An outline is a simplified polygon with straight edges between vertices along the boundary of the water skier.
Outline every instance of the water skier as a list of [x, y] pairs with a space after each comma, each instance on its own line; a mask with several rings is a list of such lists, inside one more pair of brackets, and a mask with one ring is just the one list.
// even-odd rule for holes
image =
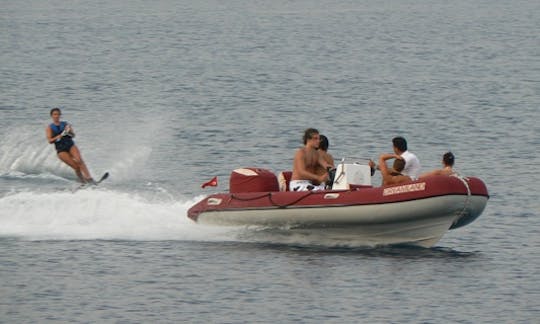
[[53, 122], [46, 127], [46, 134], [49, 144], [55, 144], [58, 158], [72, 168], [75, 172], [80, 182], [85, 183], [90, 183], [94, 184], [95, 182], [82, 158], [80, 151], [72, 139], [75, 135], [73, 128], [67, 121], [60, 121], [61, 111], [59, 108], [54, 108], [49, 112]]

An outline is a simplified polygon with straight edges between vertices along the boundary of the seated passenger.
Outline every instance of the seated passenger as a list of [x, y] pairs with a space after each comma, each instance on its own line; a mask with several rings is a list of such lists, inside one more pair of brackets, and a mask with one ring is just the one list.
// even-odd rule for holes
[[409, 151], [408, 148], [406, 139], [400, 136], [392, 138], [392, 140], [394, 153], [404, 159], [405, 163], [405, 167], [402, 173], [407, 176], [411, 177], [413, 180], [417, 179], [421, 168], [420, 163], [416, 155]]
[[327, 163], [333, 167], [334, 167], [334, 159], [332, 155], [328, 153], [329, 142], [328, 138], [324, 135], [321, 134], [320, 136], [319, 151], [322, 157]]
[[318, 130], [313, 128], [307, 128], [304, 133], [303, 140], [304, 146], [297, 150], [294, 157], [292, 176], [289, 187], [290, 191], [325, 190], [325, 183], [328, 179], [328, 173], [317, 174], [317, 169], [322, 167], [325, 171], [327, 167], [331, 167], [322, 157], [318, 150], [320, 143], [320, 138]]
[[423, 174], [418, 178], [422, 178], [434, 175], [450, 175], [455, 174], [455, 170], [454, 172], [453, 167], [455, 160], [455, 158], [452, 152], [448, 152], [443, 155], [443, 157], [442, 161], [443, 167], [442, 169], [437, 169]]
[[[382, 154], [379, 159], [379, 166], [382, 178], [382, 185], [389, 185], [398, 184], [411, 181], [412, 179], [408, 176], [401, 174], [405, 166], [405, 161], [399, 155], [395, 154]], [[385, 161], [389, 159], [395, 159], [393, 165], [392, 169], [388, 169]]]
[[319, 153], [324, 161], [330, 166], [325, 169], [321, 166], [318, 168], [316, 173], [320, 175], [325, 173], [329, 173], [329, 178], [326, 182], [326, 189], [331, 189], [332, 185], [335, 174], [335, 168], [334, 159], [332, 155], [328, 153], [329, 142], [327, 137], [321, 134], [320, 136]]

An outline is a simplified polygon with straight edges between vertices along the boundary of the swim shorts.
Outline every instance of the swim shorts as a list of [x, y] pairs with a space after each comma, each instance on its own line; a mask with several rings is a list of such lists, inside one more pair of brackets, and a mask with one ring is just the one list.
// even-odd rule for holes
[[289, 186], [289, 190], [292, 191], [314, 191], [325, 190], [325, 185], [324, 183], [317, 185], [312, 184], [311, 181], [307, 180], [291, 180]]
[[55, 147], [57, 151], [57, 153], [64, 152], [69, 152], [74, 143], [72, 139], [68, 137], [62, 137], [59, 142], [55, 142]]

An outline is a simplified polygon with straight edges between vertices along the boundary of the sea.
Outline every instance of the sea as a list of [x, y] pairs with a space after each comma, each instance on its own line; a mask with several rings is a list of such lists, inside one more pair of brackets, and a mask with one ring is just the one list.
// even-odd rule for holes
[[[249, 0], [95, 0], [1, 0], [0, 9], [0, 323], [537, 323], [540, 318], [540, 2], [536, 0]], [[488, 187], [490, 198], [482, 215], [468, 226], [449, 231], [434, 247], [376, 246], [322, 240], [316, 236], [279, 234], [250, 228], [204, 226], [187, 219], [187, 209], [208, 194], [227, 191], [231, 170], [243, 167], [267, 168], [275, 173], [291, 169], [294, 151], [302, 145], [303, 130], [313, 126], [330, 139], [329, 151], [337, 160], [346, 157], [377, 159], [380, 154], [392, 152], [391, 138], [403, 135], [426, 171], [439, 167], [443, 153], [453, 151], [460, 175], [480, 177]], [[76, 143], [95, 178], [108, 171], [111, 177], [97, 187], [74, 191], [77, 185], [74, 173], [57, 159], [53, 145], [47, 143], [45, 132], [53, 106], [62, 109], [62, 119], [74, 125]], [[200, 185], [216, 176], [219, 185], [202, 189]], [[374, 185], [380, 185], [380, 175], [374, 175]]]

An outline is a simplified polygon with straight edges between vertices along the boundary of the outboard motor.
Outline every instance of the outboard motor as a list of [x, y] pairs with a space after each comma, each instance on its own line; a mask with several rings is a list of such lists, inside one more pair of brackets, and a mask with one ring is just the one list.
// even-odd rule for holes
[[258, 168], [253, 168], [242, 168], [233, 170], [230, 177], [230, 184], [229, 192], [232, 193], [259, 192], [264, 192], [279, 191], [279, 187], [276, 175], [272, 172], [270, 170]]

